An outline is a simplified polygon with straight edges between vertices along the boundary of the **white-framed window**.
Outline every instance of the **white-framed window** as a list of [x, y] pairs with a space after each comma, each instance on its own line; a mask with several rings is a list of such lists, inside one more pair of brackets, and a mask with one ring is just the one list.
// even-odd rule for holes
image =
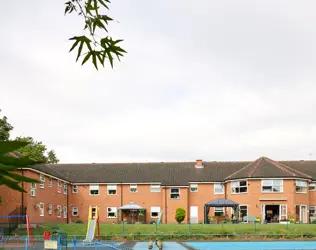
[[150, 185], [150, 192], [160, 192], [161, 188], [161, 186], [159, 185]]
[[37, 196], [36, 195], [36, 183], [31, 183], [30, 195], [33, 197]]
[[297, 180], [296, 181], [296, 193], [306, 193], [307, 191], [307, 181]]
[[44, 203], [42, 202], [39, 203], [40, 216], [44, 216]]
[[115, 207], [107, 207], [107, 218], [117, 218], [117, 208]]
[[40, 188], [44, 188], [45, 178], [44, 174], [40, 174], [40, 186], [39, 184]]
[[214, 186], [214, 194], [224, 194], [224, 185], [219, 183], [215, 183]]
[[137, 184], [131, 184], [130, 187], [130, 192], [135, 193], [138, 191], [137, 186]]
[[222, 207], [215, 207], [214, 210], [214, 216], [224, 216], [224, 208]]
[[190, 184], [190, 192], [198, 192], [198, 184]]
[[117, 193], [117, 185], [115, 184], [108, 184], [107, 187], [107, 195], [116, 195]]
[[99, 185], [90, 185], [90, 195], [93, 196], [99, 195]]
[[77, 185], [73, 185], [72, 188], [72, 193], [78, 193], [78, 186]]
[[247, 180], [242, 180], [240, 181], [235, 181], [231, 183], [231, 191], [233, 194], [246, 193], [247, 193], [247, 188], [248, 190], [247, 184]]
[[267, 193], [276, 193], [283, 192], [283, 180], [276, 179], [270, 180], [262, 180], [262, 192]]
[[[248, 215], [248, 205], [239, 205], [239, 217], [242, 221], [244, 217]], [[248, 221], [248, 220], [249, 219], [245, 220]]]
[[160, 211], [160, 207], [156, 206], [152, 207], [151, 208], [151, 218], [158, 218], [159, 216]]
[[67, 183], [64, 183], [64, 193], [66, 196], [68, 191], [68, 187]]
[[315, 183], [310, 183], [309, 186], [309, 191], [316, 191], [316, 183], [314, 182]]
[[170, 198], [173, 199], [180, 199], [180, 188], [170, 188]]
[[309, 206], [309, 216], [316, 216], [316, 206]]
[[77, 207], [73, 207], [72, 210], [72, 216], [78, 216], [79, 213], [77, 212], [79, 212]]
[[282, 220], [287, 219], [287, 204], [281, 204], [280, 207], [280, 219]]
[[62, 184], [60, 180], [58, 180], [57, 183], [57, 192], [60, 193], [61, 193]]
[[57, 213], [57, 217], [60, 218], [61, 218], [62, 213], [62, 209], [61, 205], [57, 205], [57, 209], [56, 207]]
[[51, 177], [50, 176], [49, 181], [48, 187], [52, 187], [52, 183], [53, 181]]
[[63, 209], [63, 218], [67, 218], [68, 211], [67, 210], [67, 206], [64, 206]]
[[48, 214], [51, 215], [52, 215], [53, 208], [52, 204], [48, 204]]

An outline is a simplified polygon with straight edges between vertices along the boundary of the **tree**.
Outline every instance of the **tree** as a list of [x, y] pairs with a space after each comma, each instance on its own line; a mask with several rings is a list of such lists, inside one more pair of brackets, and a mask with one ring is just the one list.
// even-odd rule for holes
[[22, 176], [14, 172], [15, 171], [21, 168], [28, 167], [37, 163], [37, 162], [32, 160], [27, 157], [16, 158], [10, 155], [10, 152], [13, 152], [22, 147], [27, 146], [28, 142], [16, 141], [0, 141], [0, 186], [5, 185], [10, 188], [16, 190], [20, 192], [25, 192], [25, 190], [20, 186], [20, 182], [38, 183], [38, 180], [36, 180]]
[[[13, 126], [9, 123], [6, 116], [5, 116], [1, 118], [0, 119], [0, 141], [5, 141], [9, 140], [10, 136], [10, 132], [13, 130]], [[1, 108], [0, 111], [1, 113]]]
[[[92, 62], [98, 71], [98, 62], [104, 67], [105, 57], [110, 63], [113, 69], [113, 62], [115, 55], [120, 62], [120, 59], [126, 51], [117, 45], [124, 40], [113, 40], [113, 38], [108, 35], [108, 23], [114, 19], [104, 14], [104, 10], [109, 10], [109, 0], [70, 0], [65, 3], [65, 15], [75, 12], [84, 19], [84, 29], [83, 27], [84, 34], [79, 36], [75, 36], [69, 39], [74, 42], [70, 50], [71, 53], [79, 44], [76, 61], [83, 55], [82, 65], [91, 58]], [[96, 31], [100, 31], [101, 34], [97, 34]], [[88, 36], [85, 36], [87, 32]]]
[[26, 146], [23, 146], [15, 151], [19, 152], [24, 155], [37, 162], [50, 163], [58, 163], [59, 161], [54, 151], [52, 150], [46, 153], [47, 149], [47, 148], [42, 142], [36, 141], [31, 137], [17, 137], [16, 140], [22, 142], [27, 142]]
[[47, 163], [54, 164], [58, 163], [59, 161], [59, 160], [56, 155], [54, 150], [52, 150], [48, 152], [47, 155]]
[[[27, 156], [35, 161], [39, 162], [48, 163], [58, 163], [59, 161], [56, 155], [55, 151], [51, 150], [47, 152], [47, 147], [41, 142], [39, 142], [35, 140], [31, 137], [18, 137], [14, 140], [21, 142], [26, 142], [25, 146], [17, 149], [16, 152], [19, 152], [25, 156]], [[13, 129], [13, 127], [8, 121], [7, 117], [5, 116], [2, 118], [0, 118], [0, 141], [8, 141], [10, 138], [10, 133]]]
[[185, 217], [185, 209], [181, 208], [177, 208], [176, 211], [175, 220], [176, 218], [176, 220], [179, 224], [184, 221]]

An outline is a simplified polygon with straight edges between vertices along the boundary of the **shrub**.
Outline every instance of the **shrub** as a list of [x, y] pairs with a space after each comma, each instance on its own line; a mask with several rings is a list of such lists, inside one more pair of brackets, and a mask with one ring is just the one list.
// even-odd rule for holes
[[77, 220], [76, 223], [77, 224], [83, 224], [85, 223], [81, 220]]
[[176, 221], [180, 224], [183, 220], [184, 222], [185, 216], [185, 209], [182, 208], [177, 208], [176, 211], [176, 213], [175, 217]]

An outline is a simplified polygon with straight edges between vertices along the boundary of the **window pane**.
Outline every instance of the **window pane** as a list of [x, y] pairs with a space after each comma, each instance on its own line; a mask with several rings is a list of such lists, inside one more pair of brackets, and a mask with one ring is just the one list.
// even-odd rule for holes
[[263, 186], [262, 189], [264, 192], [272, 192], [272, 186]]
[[247, 184], [247, 182], [245, 181], [240, 181], [240, 186], [246, 186]]

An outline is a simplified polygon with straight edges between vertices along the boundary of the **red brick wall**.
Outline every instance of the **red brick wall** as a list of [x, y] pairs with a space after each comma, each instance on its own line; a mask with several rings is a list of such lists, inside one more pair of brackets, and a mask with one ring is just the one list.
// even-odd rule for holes
[[[26, 199], [27, 213], [30, 217], [31, 223], [66, 223], [67, 219], [63, 217], [63, 212], [61, 218], [57, 218], [57, 213], [55, 210], [57, 207], [57, 205], [61, 205], [62, 207], [67, 206], [67, 196], [63, 192], [63, 185], [61, 189], [61, 193], [57, 193], [57, 180], [53, 178], [52, 187], [48, 187], [49, 177], [45, 176], [45, 181], [44, 188], [40, 188], [39, 184], [36, 185], [36, 196], [32, 197], [30, 193], [31, 185], [30, 183], [25, 183], [25, 189], [27, 192], [25, 195]], [[25, 176], [35, 179], [39, 180], [41, 174], [31, 171], [25, 171]], [[33, 207], [40, 202], [44, 202], [44, 216], [40, 216], [40, 209]], [[53, 210], [51, 215], [49, 215], [47, 210], [48, 208], [48, 204], [52, 204]]]
[[[49, 177], [45, 176], [45, 185], [42, 189], [37, 183], [36, 193], [36, 197], [31, 197], [30, 190], [31, 184], [25, 183], [24, 188], [28, 191], [24, 195], [24, 203], [27, 208], [27, 213], [30, 217], [31, 223], [66, 223], [67, 219], [63, 217], [63, 211], [60, 218], [57, 218], [57, 213], [55, 210], [58, 205], [67, 206], [67, 196], [68, 198], [68, 214], [69, 222], [75, 222], [79, 219], [86, 222], [88, 218], [89, 206], [100, 206], [100, 219], [101, 223], [116, 223], [120, 221], [120, 218], [107, 218], [107, 207], [118, 207], [133, 202], [146, 209], [146, 223], [156, 219], [151, 218], [151, 207], [158, 206], [163, 210], [162, 223], [176, 223], [175, 216], [176, 209], [180, 207], [186, 209], [186, 223], [190, 218], [190, 206], [198, 206], [198, 222], [204, 222], [204, 204], [216, 198], [226, 198], [234, 201], [240, 204], [248, 205], [248, 213], [257, 216], [261, 216], [261, 204], [287, 204], [288, 214], [295, 214], [295, 207], [297, 204], [312, 205], [316, 205], [316, 191], [303, 194], [297, 194], [295, 190], [295, 180], [284, 180], [284, 189], [283, 193], [261, 193], [261, 180], [248, 180], [248, 192], [245, 194], [231, 194], [231, 183], [226, 184], [226, 194], [214, 195], [214, 184], [198, 184], [198, 192], [190, 192], [190, 187], [180, 187], [180, 200], [174, 200], [170, 198], [170, 187], [166, 188], [162, 187], [160, 192], [156, 193], [150, 191], [150, 184], [138, 184], [136, 193], [130, 192], [130, 184], [117, 185], [117, 195], [107, 195], [107, 184], [99, 185], [99, 195], [91, 197], [89, 185], [78, 185], [78, 193], [72, 193], [72, 188], [68, 184], [68, 196], [63, 193], [63, 185], [59, 194], [57, 191], [57, 179], [53, 179], [52, 187], [48, 186]], [[1, 186], [0, 191], [4, 204], [0, 207], [0, 215], [6, 215], [22, 204], [22, 194], [11, 190], [4, 186]], [[25, 176], [39, 180], [40, 174], [33, 171], [24, 170]], [[34, 206], [40, 202], [44, 202], [44, 216], [40, 216], [40, 210]], [[72, 216], [72, 208], [77, 206], [79, 214], [78, 216]], [[52, 204], [53, 208], [53, 212], [50, 216], [47, 210], [48, 204]], [[210, 209], [210, 215], [214, 215], [214, 210]], [[230, 215], [230, 208], [227, 213]]]
[[[13, 211], [18, 207], [22, 206], [22, 193], [13, 190], [4, 185], [1, 185], [0, 188], [0, 196], [2, 199], [2, 203], [0, 206], [0, 216], [6, 216]], [[18, 171], [15, 171], [15, 173], [19, 174], [22, 172]]]

